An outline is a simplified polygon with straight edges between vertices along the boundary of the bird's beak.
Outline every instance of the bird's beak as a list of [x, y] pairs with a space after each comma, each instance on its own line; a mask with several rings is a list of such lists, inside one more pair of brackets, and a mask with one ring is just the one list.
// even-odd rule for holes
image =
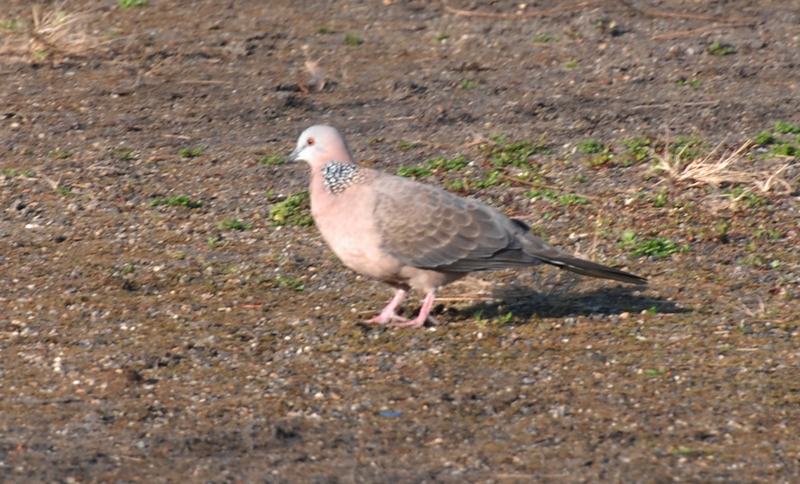
[[297, 160], [301, 150], [300, 148], [296, 148], [287, 158], [287, 162], [292, 162]]

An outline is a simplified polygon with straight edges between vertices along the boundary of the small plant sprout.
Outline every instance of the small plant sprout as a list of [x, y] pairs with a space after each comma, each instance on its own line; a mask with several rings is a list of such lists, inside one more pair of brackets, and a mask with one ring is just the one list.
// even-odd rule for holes
[[305, 287], [299, 279], [293, 279], [285, 277], [278, 275], [276, 279], [279, 285], [286, 288], [299, 292], [304, 291]]
[[344, 35], [344, 44], [350, 46], [358, 46], [362, 44], [359, 34], [356, 32], [349, 32]]
[[735, 49], [732, 46], [715, 42], [709, 47], [708, 52], [709, 54], [717, 56], [724, 56], [729, 55], [735, 53]]
[[665, 237], [658, 237], [653, 239], [636, 242], [634, 247], [631, 253], [634, 255], [640, 255], [657, 258], [662, 258], [679, 251], [678, 247], [671, 241]]
[[308, 226], [313, 225], [313, 219], [310, 210], [309, 192], [305, 190], [294, 195], [289, 196], [284, 201], [273, 204], [270, 208], [269, 218], [272, 226], [280, 226], [284, 225], [291, 226]]
[[334, 33], [334, 31], [332, 28], [325, 26], [321, 26], [317, 28], [317, 33], [325, 35]]
[[433, 173], [427, 168], [421, 166], [407, 167], [402, 165], [398, 167], [397, 174], [399, 176], [411, 178], [418, 178], [416, 179], [432, 176]]
[[225, 230], [236, 230], [241, 231], [248, 230], [252, 229], [253, 225], [252, 223], [246, 223], [239, 219], [235, 218], [226, 218], [218, 224], [218, 228]]
[[68, 151], [59, 149], [57, 149], [48, 153], [48, 157], [55, 159], [63, 160], [72, 157], [72, 153]]
[[472, 89], [477, 86], [477, 82], [473, 80], [463, 80], [460, 86], [463, 89], [468, 90]]
[[259, 159], [258, 163], [265, 165], [271, 165], [275, 166], [284, 164], [287, 161], [285, 157], [277, 155], [273, 155], [271, 156], [265, 156]]
[[777, 133], [784, 134], [800, 134], [800, 126], [788, 123], [781, 121], [777, 121], [775, 124], [775, 129], [774, 129]]
[[179, 151], [179, 155], [183, 158], [193, 158], [198, 157], [203, 154], [203, 149], [200, 147], [194, 147], [190, 148], [184, 148]]
[[545, 33], [540, 33], [535, 36], [532, 40], [534, 43], [543, 43], [554, 42], [558, 40], [556, 39], [550, 35]]
[[136, 7], [142, 8], [148, 6], [147, 0], [118, 0], [118, 4], [121, 9], [128, 9]]
[[579, 62], [574, 60], [573, 61], [569, 61], [565, 63], [565, 67], [568, 68], [574, 68], [578, 66], [579, 64]]
[[445, 33], [440, 33], [436, 35], [435, 40], [436, 42], [440, 43], [449, 38], [449, 35]]
[[158, 198], [155, 199], [150, 202], [150, 207], [155, 207], [163, 205], [171, 207], [200, 208], [204, 203], [200, 200], [192, 200], [190, 196], [186, 195], [177, 195], [179, 196], [174, 196], [168, 199]]

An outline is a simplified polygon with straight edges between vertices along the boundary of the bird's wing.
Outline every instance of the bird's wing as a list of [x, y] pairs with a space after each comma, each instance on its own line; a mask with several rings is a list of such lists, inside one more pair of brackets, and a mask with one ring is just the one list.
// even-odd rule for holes
[[522, 227], [496, 210], [476, 200], [461, 198], [439, 188], [399, 177], [384, 174], [375, 178], [376, 200], [374, 212], [383, 250], [408, 265], [420, 268], [464, 272], [536, 264], [538, 260], [523, 251], [523, 242], [519, 237]]

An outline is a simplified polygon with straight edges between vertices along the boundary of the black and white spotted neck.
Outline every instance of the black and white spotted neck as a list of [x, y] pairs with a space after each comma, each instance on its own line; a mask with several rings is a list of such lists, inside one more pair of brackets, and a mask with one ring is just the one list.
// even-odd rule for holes
[[360, 170], [358, 165], [341, 163], [332, 161], [325, 164], [322, 168], [323, 181], [326, 188], [333, 194], [338, 194], [342, 192], [350, 186], [363, 180], [364, 176], [363, 170]]

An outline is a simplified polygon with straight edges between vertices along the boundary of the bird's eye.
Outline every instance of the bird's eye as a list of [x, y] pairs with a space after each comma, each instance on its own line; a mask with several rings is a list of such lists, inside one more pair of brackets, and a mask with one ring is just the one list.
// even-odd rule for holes
[[315, 142], [314, 138], [309, 137], [307, 141], [307, 143], [309, 146], [313, 146]]

